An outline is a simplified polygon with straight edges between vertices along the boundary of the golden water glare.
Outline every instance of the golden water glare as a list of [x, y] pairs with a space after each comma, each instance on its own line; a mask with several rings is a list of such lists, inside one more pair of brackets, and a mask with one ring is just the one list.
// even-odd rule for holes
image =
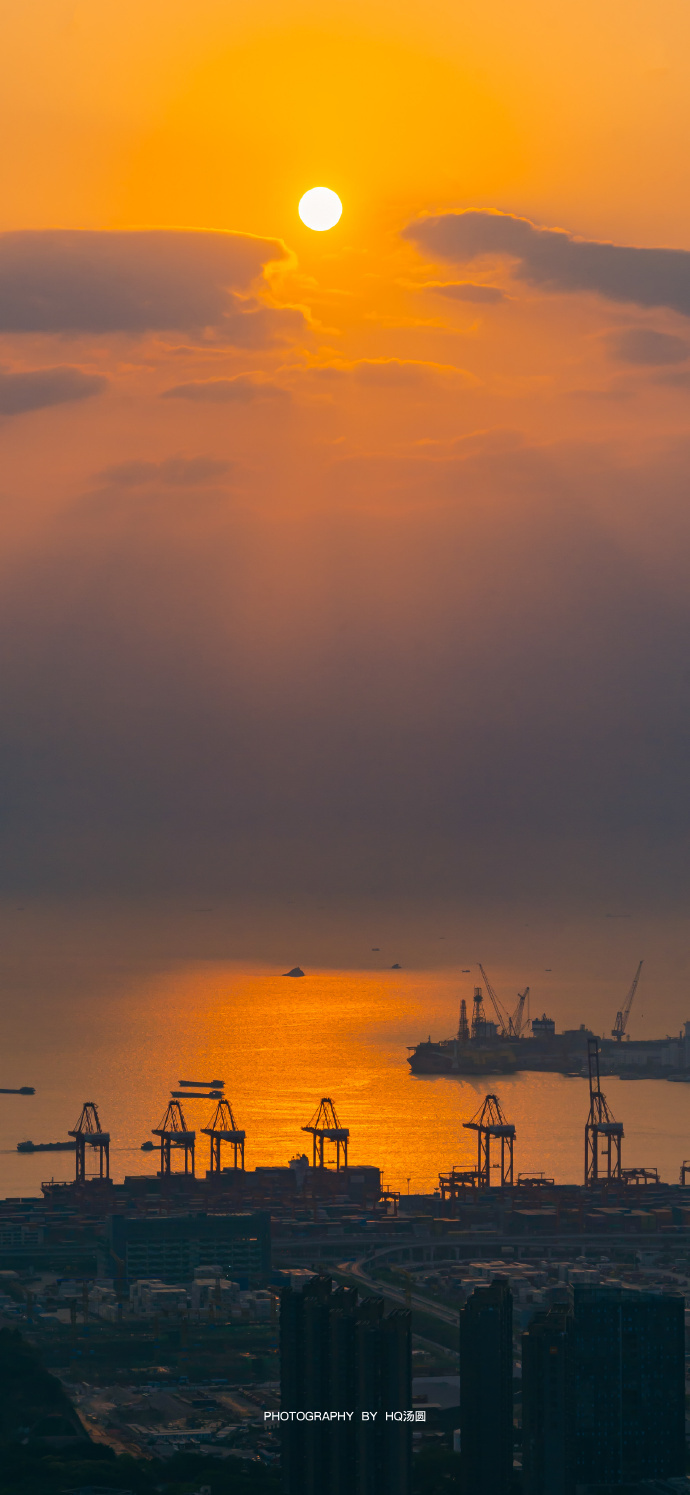
[[[35, 1098], [4, 1097], [0, 1115], [0, 1194], [37, 1194], [42, 1179], [71, 1177], [74, 1161], [69, 1153], [23, 1157], [14, 1150], [19, 1139], [55, 1140], [73, 1126], [84, 1099], [95, 1099], [113, 1139], [113, 1172], [117, 1181], [127, 1173], [155, 1171], [156, 1155], [139, 1150], [164, 1111], [169, 1094], [181, 1078], [224, 1078], [239, 1125], [247, 1131], [247, 1165], [284, 1164], [311, 1140], [301, 1131], [322, 1096], [330, 1095], [351, 1135], [350, 1162], [379, 1165], [388, 1186], [411, 1192], [433, 1190], [440, 1170], [472, 1160], [474, 1136], [462, 1129], [487, 1090], [495, 1090], [517, 1130], [516, 1167], [520, 1172], [541, 1170], [558, 1181], [580, 1181], [587, 1100], [586, 1082], [555, 1075], [488, 1076], [484, 1080], [410, 1076], [405, 1047], [427, 1036], [449, 1036], [457, 1020], [458, 972], [320, 971], [295, 980], [246, 966], [205, 961], [148, 976], [133, 973], [122, 979], [118, 996], [90, 1003], [82, 994], [59, 1021], [47, 1019], [27, 1033], [21, 1080], [36, 1084]], [[626, 1083], [607, 1078], [606, 1089], [614, 1114], [626, 1124], [625, 1164], [657, 1165], [665, 1179], [676, 1179], [681, 1159], [689, 1153], [690, 1087], [658, 1081]], [[198, 1130], [208, 1122], [212, 1103], [196, 1101], [186, 1104], [188, 1124]], [[199, 1138], [198, 1173], [207, 1168], [206, 1139]]]

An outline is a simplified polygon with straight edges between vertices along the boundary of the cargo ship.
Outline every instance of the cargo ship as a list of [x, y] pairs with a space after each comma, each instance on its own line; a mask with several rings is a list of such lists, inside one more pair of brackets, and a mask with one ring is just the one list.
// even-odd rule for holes
[[[587, 1074], [587, 1041], [596, 1035], [585, 1025], [557, 1033], [555, 1021], [546, 1015], [529, 1018], [529, 988], [518, 995], [517, 1006], [511, 1014], [506, 1013], [480, 965], [486, 989], [492, 1003], [495, 1020], [486, 1018], [483, 987], [474, 987], [472, 1018], [468, 1018], [466, 1000], [461, 1000], [458, 1033], [451, 1038], [424, 1041], [408, 1048], [408, 1061], [413, 1075], [455, 1074], [462, 1075], [508, 1074], [526, 1070], [561, 1073], [573, 1077]], [[642, 961], [609, 1037], [599, 1037], [601, 1073], [628, 1078], [663, 1078], [690, 1082], [690, 1021], [678, 1035], [657, 1039], [632, 1040], [627, 1035], [627, 1024], [641, 969]]]
[[69, 1140], [36, 1144], [31, 1139], [17, 1144], [17, 1152], [26, 1153], [53, 1151], [71, 1151], [76, 1150], [76, 1140]]

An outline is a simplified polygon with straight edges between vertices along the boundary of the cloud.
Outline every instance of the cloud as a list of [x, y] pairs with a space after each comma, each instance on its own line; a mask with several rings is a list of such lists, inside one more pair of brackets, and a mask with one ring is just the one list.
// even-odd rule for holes
[[649, 328], [640, 327], [627, 329], [611, 335], [608, 341], [610, 350], [614, 357], [631, 364], [656, 366], [678, 364], [690, 358], [690, 344], [685, 339], [672, 334]]
[[690, 370], [675, 370], [658, 375], [655, 382], [670, 387], [682, 389], [690, 387]]
[[631, 302], [643, 306], [664, 306], [690, 317], [690, 251], [664, 248], [640, 248], [578, 238], [568, 231], [537, 226], [527, 219], [503, 212], [469, 211], [426, 218], [413, 223], [403, 230], [403, 237], [434, 256], [463, 264], [486, 255], [508, 256], [517, 262], [515, 275], [526, 283], [553, 292], [593, 292], [615, 302]]
[[188, 458], [177, 456], [158, 461], [135, 460], [110, 466], [102, 470], [97, 476], [103, 481], [125, 487], [136, 487], [154, 483], [161, 483], [175, 487], [195, 486], [214, 482], [228, 475], [235, 465], [229, 461], [202, 456]]
[[362, 385], [384, 387], [414, 386], [436, 380], [440, 376], [456, 376], [466, 381], [477, 382], [466, 371], [453, 365], [444, 365], [425, 361], [390, 358], [356, 360], [351, 362], [336, 362], [312, 367], [305, 372], [320, 379], [333, 380], [349, 378]]
[[266, 399], [290, 399], [289, 392], [273, 381], [250, 374], [241, 374], [230, 378], [215, 378], [204, 380], [196, 380], [173, 386], [162, 392], [162, 398], [171, 399], [186, 399], [200, 402], [223, 403], [246, 403]]
[[467, 302], [491, 304], [502, 302], [507, 299], [503, 290], [494, 286], [470, 282], [427, 282], [422, 289], [431, 290], [450, 298]]
[[80, 369], [69, 366], [56, 367], [16, 372], [0, 370], [0, 415], [14, 415], [69, 402], [84, 400], [102, 392], [109, 382], [105, 376], [85, 373]]
[[218, 330], [222, 339], [238, 347], [261, 348], [298, 336], [307, 330], [307, 320], [300, 308], [288, 307], [267, 307], [253, 300], [243, 300], [234, 296], [232, 306], [226, 314]]
[[0, 333], [130, 333], [177, 330], [199, 335], [210, 329], [245, 347], [263, 345], [305, 321], [301, 313], [293, 309], [272, 308], [241, 298], [269, 262], [287, 258], [287, 250], [280, 241], [241, 234], [175, 231], [17, 231], [0, 234]]

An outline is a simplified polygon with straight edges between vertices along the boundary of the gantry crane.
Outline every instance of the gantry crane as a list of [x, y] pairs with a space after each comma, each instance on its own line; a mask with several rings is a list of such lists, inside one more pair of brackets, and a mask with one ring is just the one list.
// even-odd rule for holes
[[221, 1174], [221, 1144], [225, 1141], [230, 1143], [234, 1150], [233, 1169], [243, 1171], [245, 1166], [245, 1131], [237, 1129], [230, 1102], [226, 1097], [221, 1098], [207, 1127], [201, 1129], [203, 1134], [210, 1137], [210, 1174]]
[[641, 959], [622, 1009], [617, 1012], [614, 1028], [611, 1036], [620, 1043], [625, 1035], [628, 1020], [640, 977], [643, 962]]
[[477, 1131], [478, 1143], [477, 1178], [479, 1187], [489, 1187], [491, 1183], [490, 1168], [491, 1170], [490, 1151], [491, 1137], [501, 1140], [501, 1160], [500, 1164], [501, 1186], [513, 1185], [513, 1149], [516, 1130], [514, 1125], [507, 1122], [502, 1112], [497, 1095], [489, 1094], [475, 1115], [467, 1122], [463, 1123], [463, 1128]]
[[68, 1134], [76, 1140], [76, 1184], [84, 1183], [86, 1179], [86, 1145], [99, 1150], [99, 1179], [109, 1179], [109, 1156], [110, 1134], [103, 1131], [95, 1102], [85, 1102], [76, 1125]]
[[169, 1177], [172, 1172], [172, 1150], [182, 1150], [184, 1154], [184, 1173], [194, 1176], [195, 1166], [195, 1132], [188, 1130], [179, 1100], [171, 1097], [159, 1127], [153, 1130], [153, 1134], [160, 1138], [161, 1163], [160, 1168], [160, 1177]]
[[599, 1048], [598, 1038], [589, 1038], [588, 1043], [588, 1058], [590, 1101], [589, 1115], [585, 1128], [585, 1187], [597, 1184], [604, 1175], [602, 1166], [605, 1162], [607, 1181], [622, 1179], [621, 1158], [621, 1144], [624, 1133], [623, 1124], [615, 1121], [600, 1087]]
[[341, 1166], [341, 1149], [343, 1160], [342, 1166], [347, 1168], [347, 1161], [349, 1130], [341, 1127], [332, 1099], [326, 1096], [321, 1101], [314, 1116], [308, 1125], [301, 1129], [313, 1135], [313, 1167], [325, 1168], [324, 1146], [327, 1139], [336, 1143], [336, 1170], [339, 1171]]

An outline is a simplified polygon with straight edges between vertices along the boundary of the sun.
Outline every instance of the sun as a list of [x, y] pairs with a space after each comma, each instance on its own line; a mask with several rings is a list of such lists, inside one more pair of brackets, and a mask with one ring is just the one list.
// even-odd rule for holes
[[343, 211], [341, 202], [337, 194], [329, 188], [319, 186], [311, 189], [304, 194], [299, 203], [298, 210], [300, 218], [307, 227], [316, 232], [324, 232], [334, 227], [339, 221]]

